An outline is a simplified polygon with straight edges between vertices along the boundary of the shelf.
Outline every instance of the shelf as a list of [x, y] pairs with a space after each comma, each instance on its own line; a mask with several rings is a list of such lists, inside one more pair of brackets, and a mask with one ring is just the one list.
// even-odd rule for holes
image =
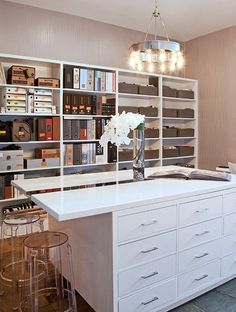
[[178, 159], [185, 159], [192, 158], [196, 158], [196, 156], [194, 155], [190, 156], [185, 156], [173, 157], [163, 158], [163, 160], [168, 160], [175, 159], [173, 160]]
[[116, 95], [116, 92], [111, 92], [101, 91], [85, 90], [77, 89], [67, 88], [63, 88], [63, 91], [66, 92], [70, 92], [81, 93], [86, 94], [97, 95], [95, 94], [102, 95]]
[[38, 171], [53, 170], [60, 169], [60, 166], [55, 166], [57, 167], [45, 167], [30, 169], [13, 170], [1, 171], [0, 170], [0, 174], [5, 174], [19, 172], [27, 172]]
[[64, 119], [85, 119], [100, 118], [111, 118], [111, 115], [75, 115], [67, 114], [63, 114]]
[[39, 117], [37, 116], [43, 117], [41, 116], [49, 117], [47, 116], [53, 117], [60, 116], [60, 114], [47, 114], [41, 113], [43, 114], [35, 113], [0, 113], [0, 119], [2, 115], [3, 116], [24, 116], [22, 117], [32, 116]]
[[99, 139], [87, 139], [85, 140], [63, 140], [63, 142], [64, 144], [69, 143], [80, 143], [95, 142], [99, 142]]
[[196, 137], [168, 137], [164, 138], [163, 136], [163, 140], [174, 140], [189, 139], [196, 139]]
[[145, 119], [150, 119], [159, 120], [161, 118], [159, 117], [151, 117], [145, 116]]
[[[131, 163], [134, 161], [132, 160], [129, 160], [125, 161], [121, 161], [117, 162], [120, 164], [127, 163]], [[147, 162], [148, 161], [158, 161], [161, 159], [159, 158], [155, 158], [153, 159], [147, 159], [143, 160]]]
[[58, 91], [61, 89], [59, 88], [46, 87], [40, 86], [31, 86], [21, 85], [5, 84], [0, 84], [0, 87], [7, 87], [18, 88], [33, 89], [44, 89]]
[[99, 164], [95, 163], [88, 164], [72, 165], [64, 165], [63, 167], [64, 169], [73, 168], [71, 169], [75, 168], [78, 168], [92, 166], [97, 166], [104, 165], [102, 166], [107, 165], [114, 165], [117, 163], [115, 162], [113, 163], [97, 163]]
[[163, 96], [163, 98], [162, 96], [163, 100], [173, 101], [192, 102], [197, 100], [195, 99], [181, 98], [169, 97]]
[[18, 145], [29, 144], [41, 144], [56, 143], [60, 143], [60, 141], [28, 141], [26, 142], [0, 142], [0, 145], [5, 145], [14, 144]]
[[163, 117], [163, 120], [167, 120], [180, 121], [194, 121], [197, 119], [193, 118], [186, 118], [172, 117]]
[[160, 96], [150, 95], [137, 94], [125, 93], [118, 93], [118, 96], [121, 97], [137, 98], [150, 99], [154, 98], [156, 99], [160, 99]]
[[5, 199], [1, 199], [0, 202], [0, 204], [8, 202], [16, 201], [24, 199], [28, 199], [28, 197], [24, 195], [20, 195], [22, 196], [11, 198]]

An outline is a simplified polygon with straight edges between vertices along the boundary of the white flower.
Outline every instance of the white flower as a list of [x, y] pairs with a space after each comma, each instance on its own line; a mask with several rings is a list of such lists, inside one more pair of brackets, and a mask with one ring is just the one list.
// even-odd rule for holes
[[140, 114], [135, 114], [130, 112], [126, 113], [123, 111], [121, 114], [117, 113], [116, 115], [112, 116], [110, 120], [104, 128], [104, 132], [100, 139], [99, 143], [103, 146], [104, 146], [109, 142], [114, 143], [118, 146], [122, 144], [128, 145], [130, 144], [130, 140], [128, 137], [129, 132], [130, 134], [130, 130], [134, 130], [136, 128], [142, 123], [144, 123], [145, 116]]

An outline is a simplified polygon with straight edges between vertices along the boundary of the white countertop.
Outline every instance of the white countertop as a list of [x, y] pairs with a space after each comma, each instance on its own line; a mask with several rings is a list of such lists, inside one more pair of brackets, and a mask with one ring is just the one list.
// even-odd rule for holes
[[232, 188], [236, 188], [236, 176], [232, 176], [232, 182], [226, 182], [208, 181], [192, 180], [160, 179], [129, 183], [74, 190], [40, 194], [31, 196], [33, 201], [34, 201], [59, 221], [74, 219], [89, 216], [121, 210], [128, 209], [136, 206], [163, 202], [183, 198], [189, 196], [199, 195], [204, 193], [218, 191]]
[[[94, 173], [80, 174], [75, 174], [60, 176], [30, 179], [14, 180], [12, 181], [12, 185], [25, 194], [29, 194], [33, 192], [38, 191], [52, 189], [61, 189], [79, 186], [84, 185], [89, 185], [96, 184], [122, 181], [129, 180], [133, 178], [133, 170], [124, 170], [120, 171], [115, 171]], [[163, 171], [178, 168], [180, 168], [175, 166], [168, 166], [164, 167], [154, 167], [145, 169], [145, 175], [147, 176], [157, 171]]]

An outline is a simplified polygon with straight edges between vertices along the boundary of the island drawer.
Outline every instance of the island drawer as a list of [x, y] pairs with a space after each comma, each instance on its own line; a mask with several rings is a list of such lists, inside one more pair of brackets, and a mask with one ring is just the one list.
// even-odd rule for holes
[[222, 196], [215, 196], [217, 197], [213, 197], [196, 201], [194, 201], [186, 203], [180, 205], [179, 214], [179, 218], [180, 226], [185, 226], [201, 222], [221, 216], [222, 210]]
[[181, 250], [186, 249], [205, 243], [209, 241], [214, 240], [219, 238], [221, 234], [221, 219], [216, 219], [209, 221], [200, 223], [200, 224], [190, 226], [179, 230], [179, 234], [178, 238], [179, 248]]
[[123, 299], [119, 300], [119, 312], [147, 312], [157, 308], [160, 306], [172, 301], [176, 298], [177, 294], [177, 286], [176, 279], [173, 279], [166, 282], [161, 283], [152, 287], [150, 287], [144, 291], [140, 291], [135, 294]]
[[235, 253], [223, 258], [221, 264], [222, 276], [226, 277], [227, 276], [232, 275], [236, 273], [236, 253]]
[[119, 269], [120, 269], [135, 265], [148, 261], [151, 261], [155, 259], [169, 255], [176, 252], [177, 236], [176, 231], [172, 231], [167, 233], [154, 236], [130, 243], [122, 245], [118, 247], [118, 265]]
[[220, 261], [215, 261], [211, 263], [206, 265], [205, 265], [198, 269], [183, 274], [178, 277], [178, 295], [181, 296], [193, 290], [201, 287], [205, 284], [211, 283], [215, 280], [220, 278]]
[[128, 270], [125, 270], [119, 273], [118, 282], [119, 286], [119, 296], [123, 296], [141, 289], [150, 285], [161, 281], [170, 278], [176, 274], [176, 255], [173, 255], [157, 260], [132, 268]]
[[222, 240], [221, 247], [222, 245], [221, 256], [223, 257], [233, 253], [236, 253], [236, 234], [232, 234], [234, 235], [230, 235], [223, 238]]
[[231, 214], [224, 217], [224, 235], [229, 235], [235, 233], [236, 233], [236, 213], [232, 214]]
[[236, 212], [236, 192], [232, 192], [234, 193], [225, 194], [223, 198], [224, 198], [223, 201], [223, 210], [224, 214], [227, 214]]
[[215, 260], [221, 256], [219, 245], [219, 240], [216, 240], [193, 248], [185, 251], [182, 251], [179, 255], [179, 272], [182, 272], [194, 269], [195, 268], [213, 260]]
[[177, 223], [177, 209], [176, 205], [166, 207], [157, 209], [139, 213], [118, 217], [118, 241], [121, 242], [139, 238], [154, 234], [166, 230], [175, 228]]

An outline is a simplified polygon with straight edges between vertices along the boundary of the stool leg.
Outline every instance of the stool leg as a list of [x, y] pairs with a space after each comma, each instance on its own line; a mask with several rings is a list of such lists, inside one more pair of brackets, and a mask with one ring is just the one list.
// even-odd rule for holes
[[75, 312], [77, 311], [76, 298], [75, 289], [74, 274], [73, 270], [72, 255], [72, 249], [70, 244], [68, 242], [67, 247], [67, 252], [69, 264], [69, 268], [70, 284], [70, 288], [68, 284], [69, 284], [68, 279], [67, 280], [67, 288], [70, 292], [71, 290], [71, 296], [69, 292], [68, 296], [69, 302], [73, 310], [71, 311]]
[[58, 312], [63, 312], [63, 283], [62, 268], [61, 249], [60, 247], [57, 247], [55, 251], [55, 261], [54, 270], [56, 287], [57, 301], [57, 306]]
[[16, 263], [19, 258], [18, 256], [19, 252], [19, 244], [17, 243], [18, 237], [18, 227], [16, 226], [12, 226], [11, 229], [11, 241], [12, 267], [12, 299], [13, 307], [12, 305], [13, 310], [17, 310], [19, 306], [19, 300], [20, 302], [19, 293], [19, 284], [17, 270], [17, 263]]
[[[0, 247], [0, 271], [2, 271], [3, 267], [3, 254], [4, 250], [3, 249], [4, 242], [3, 240], [4, 236], [3, 232], [4, 234], [4, 223], [2, 222], [0, 223], [1, 225], [1, 236], [0, 240], [1, 238]], [[4, 288], [1, 282], [0, 283], [0, 296], [3, 296], [4, 294]]]

